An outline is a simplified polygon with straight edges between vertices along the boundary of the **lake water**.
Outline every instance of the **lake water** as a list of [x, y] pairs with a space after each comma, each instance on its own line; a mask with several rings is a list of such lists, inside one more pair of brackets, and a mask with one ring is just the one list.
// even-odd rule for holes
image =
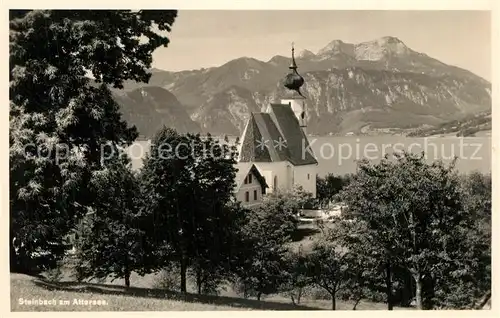
[[[440, 137], [412, 138], [400, 136], [360, 136], [338, 137], [327, 136], [323, 137], [309, 137], [309, 143], [318, 161], [318, 173], [321, 177], [328, 173], [333, 173], [339, 175], [356, 172], [357, 160], [365, 158], [377, 163], [384, 155], [397, 151], [406, 150], [417, 153], [425, 151], [428, 163], [440, 159], [449, 163], [454, 157], [458, 157], [457, 168], [460, 172], [467, 173], [473, 171], [479, 171], [485, 173], [491, 171], [491, 136], [477, 137]], [[133, 167], [137, 169], [142, 166], [142, 159], [149, 149], [149, 141], [138, 141], [129, 148], [129, 153], [132, 158]], [[307, 151], [306, 147], [301, 147], [303, 151]]]

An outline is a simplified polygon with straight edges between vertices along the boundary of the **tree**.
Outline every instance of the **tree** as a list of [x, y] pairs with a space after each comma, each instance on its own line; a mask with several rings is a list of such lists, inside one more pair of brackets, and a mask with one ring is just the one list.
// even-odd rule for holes
[[242, 230], [239, 235], [241, 242], [237, 245], [233, 254], [232, 269], [243, 288], [245, 295], [255, 295], [259, 301], [262, 295], [284, 290], [293, 294], [293, 290], [303, 277], [296, 276], [295, 270], [300, 268], [299, 263], [297, 268], [289, 268], [295, 260], [296, 254], [289, 251], [287, 247], [297, 230], [299, 210], [312, 201], [312, 195], [298, 186], [289, 191], [279, 191], [266, 195], [261, 204], [243, 213], [245, 217], [240, 224]]
[[263, 201], [264, 205], [262, 205], [258, 208], [263, 208], [269, 210], [275, 209], [276, 208], [271, 206], [280, 206], [281, 211], [278, 215], [283, 218], [289, 220], [291, 226], [295, 228], [298, 223], [295, 217], [299, 215], [301, 209], [311, 207], [314, 203], [314, 199], [311, 193], [306, 191], [300, 186], [295, 185], [291, 190], [281, 190], [264, 195]]
[[200, 230], [197, 234], [197, 243], [194, 256], [191, 262], [191, 274], [197, 287], [199, 294], [204, 293], [216, 293], [219, 286], [225, 282], [231, 280], [232, 276], [231, 268], [234, 257], [234, 253], [241, 239], [240, 228], [244, 212], [241, 208], [238, 203], [229, 203], [221, 209], [223, 209], [215, 221], [215, 219], [203, 226], [203, 230]]
[[461, 193], [462, 203], [466, 212], [466, 221], [456, 234], [464, 240], [455, 247], [456, 255], [455, 266], [443, 270], [435, 274], [437, 278], [435, 296], [435, 302], [442, 307], [461, 308], [468, 309], [482, 307], [482, 303], [487, 301], [491, 294], [491, 197], [492, 191], [491, 174], [483, 175], [477, 171], [461, 177]]
[[318, 176], [316, 180], [317, 186], [317, 198], [321, 205], [324, 205], [334, 201], [335, 197], [342, 189], [345, 186], [350, 182], [351, 175], [347, 174], [343, 176], [337, 176], [331, 173], [322, 178]]
[[491, 173], [485, 174], [476, 171], [461, 177], [461, 186], [463, 193], [464, 203], [464, 207], [474, 219], [478, 221], [477, 228], [482, 230], [485, 236], [491, 236], [491, 208], [492, 204], [491, 200], [492, 188], [492, 184]]
[[314, 244], [311, 252], [307, 255], [306, 264], [308, 275], [314, 284], [324, 289], [330, 294], [332, 303], [332, 310], [336, 310], [336, 297], [338, 292], [346, 288], [346, 282], [348, 282], [348, 275], [349, 267], [344, 258], [346, 253], [336, 246], [326, 241], [319, 241]]
[[[344, 284], [346, 288], [340, 289], [337, 294], [340, 299], [346, 300], [350, 300], [354, 302], [353, 311], [362, 299], [379, 302], [384, 300], [383, 295], [386, 294], [392, 295], [392, 293], [387, 293], [384, 277], [385, 263], [380, 261], [378, 248], [373, 248], [372, 238], [368, 233], [368, 229], [365, 223], [359, 220], [355, 222], [349, 219], [345, 219], [341, 216], [333, 219], [330, 230], [326, 234], [326, 240], [331, 244], [343, 251], [343, 265], [347, 266], [344, 273]], [[390, 298], [388, 302], [392, 305]]]
[[[11, 271], [34, 272], [54, 267], [68, 248], [63, 239], [95, 202], [95, 195], [88, 186], [94, 172], [102, 168], [101, 159], [108, 156], [112, 145], [127, 146], [137, 137], [137, 132], [123, 121], [108, 85], [121, 89], [123, 81], [128, 80], [147, 82], [151, 75], [148, 70], [151, 66], [153, 50], [170, 42], [167, 36], [156, 31], [169, 32], [177, 14], [177, 11], [143, 10], [134, 12], [123, 10], [9, 10], [10, 37], [10, 154], [10, 259]], [[91, 73], [95, 79], [93, 83], [86, 73]]]
[[85, 218], [78, 228], [75, 245], [77, 264], [77, 276], [79, 280], [86, 278], [105, 278], [109, 275], [113, 275], [113, 278], [124, 278], [126, 287], [130, 287], [130, 276], [132, 271], [142, 272], [144, 263], [148, 260], [144, 260], [144, 240], [145, 234], [139, 226], [138, 218], [139, 188], [137, 177], [130, 169], [130, 161], [124, 154], [115, 156], [107, 162], [106, 166], [101, 171], [95, 171], [91, 183], [96, 193], [96, 201], [91, 211]]
[[307, 257], [301, 247], [300, 247], [298, 251], [289, 251], [285, 256], [285, 261], [286, 267], [282, 269], [286, 274], [286, 278], [283, 284], [280, 289], [285, 292], [289, 295], [291, 299], [293, 304], [300, 304], [301, 299], [304, 295], [306, 291], [307, 287], [311, 286], [311, 280], [308, 275], [307, 268]]
[[216, 288], [229, 276], [229, 267], [235, 233], [238, 231], [236, 227], [240, 211], [239, 206], [233, 204], [234, 198], [234, 186], [236, 171], [235, 167], [237, 154], [237, 149], [235, 145], [229, 146], [227, 137], [225, 143], [221, 143], [208, 135], [202, 139], [198, 136], [190, 136], [195, 160], [193, 172], [195, 185], [190, 188], [193, 195], [191, 201], [192, 205], [191, 209], [196, 212], [191, 221], [196, 224], [194, 250], [193, 258], [191, 263], [199, 293], [205, 292], [215, 292]]
[[234, 227], [225, 227], [230, 221], [231, 209], [227, 207], [232, 201], [235, 173], [235, 148], [221, 145], [211, 137], [203, 138], [198, 135], [180, 135], [175, 130], [164, 127], [155, 136], [150, 152], [144, 162], [141, 191], [143, 197], [142, 212], [146, 226], [153, 227], [147, 230], [152, 245], [156, 247], [154, 253], [158, 262], [153, 267], [161, 268], [166, 266], [171, 259], [179, 263], [181, 278], [181, 292], [186, 292], [186, 277], [189, 266], [194, 265], [200, 292], [202, 281], [202, 266], [208, 265], [215, 270], [227, 260], [226, 246], [230, 246], [226, 240], [229, 236], [226, 231]]
[[282, 206], [282, 202], [278, 200], [273, 200], [265, 203], [257, 208], [247, 211], [245, 215], [247, 220], [242, 225], [241, 240], [234, 252], [235, 256], [233, 260], [232, 270], [243, 287], [245, 296], [250, 295], [255, 295], [259, 301], [262, 295], [274, 293], [278, 291], [287, 278], [287, 274], [284, 270], [286, 267], [286, 257], [288, 250], [286, 246], [291, 240], [291, 234], [295, 228], [295, 219], [293, 214], [285, 214]]
[[465, 270], [465, 264], [462, 262], [458, 246], [464, 246], [464, 230], [469, 227], [467, 214], [463, 209], [458, 177], [453, 164], [445, 166], [440, 160], [428, 165], [425, 161], [423, 152], [421, 155], [404, 152], [400, 154], [395, 154], [394, 161], [386, 158], [374, 166], [363, 160], [358, 168], [358, 172], [351, 182], [339, 195], [348, 207], [346, 217], [364, 222], [367, 226], [366, 235], [370, 236], [371, 244], [379, 250], [379, 259], [386, 264], [387, 287], [389, 303], [391, 298], [393, 272], [395, 268], [403, 268], [411, 274], [415, 288], [416, 305], [418, 309], [429, 308], [433, 306], [434, 293], [436, 289], [435, 284], [439, 282], [436, 273]]

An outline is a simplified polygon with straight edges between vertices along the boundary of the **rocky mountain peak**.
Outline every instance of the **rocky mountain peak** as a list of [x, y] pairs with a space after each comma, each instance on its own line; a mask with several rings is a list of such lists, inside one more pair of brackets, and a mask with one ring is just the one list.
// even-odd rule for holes
[[357, 59], [362, 60], [379, 60], [383, 58], [388, 56], [401, 55], [406, 55], [412, 52], [401, 40], [395, 37], [391, 36], [386, 36], [370, 41], [360, 43], [355, 46], [355, 54]]
[[272, 57], [267, 63], [274, 65], [278, 65], [282, 63], [289, 63], [290, 58], [280, 55], [276, 55]]
[[343, 42], [342, 40], [334, 40], [329, 43], [323, 48], [318, 51], [318, 55], [328, 55], [333, 54], [344, 53], [350, 55], [353, 53], [353, 44]]
[[315, 55], [314, 53], [308, 50], [305, 49], [303, 50], [298, 54], [298, 58], [301, 59], [306, 59], [314, 57]]

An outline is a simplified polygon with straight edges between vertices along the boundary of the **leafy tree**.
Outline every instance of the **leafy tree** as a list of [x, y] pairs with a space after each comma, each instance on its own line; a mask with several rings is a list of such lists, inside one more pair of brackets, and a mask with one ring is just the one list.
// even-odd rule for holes
[[326, 234], [327, 241], [343, 251], [343, 263], [347, 268], [344, 274], [344, 284], [348, 287], [339, 290], [338, 297], [344, 300], [350, 300], [354, 302], [353, 311], [362, 299], [379, 302], [384, 300], [383, 294], [387, 293], [384, 277], [385, 263], [380, 262], [378, 247], [373, 248], [370, 235], [367, 235], [368, 231], [366, 224], [362, 221], [352, 222], [354, 221], [341, 217], [337, 217], [332, 220], [331, 228]]
[[86, 278], [95, 278], [102, 279], [112, 274], [115, 278], [124, 278], [126, 287], [130, 287], [130, 276], [132, 271], [143, 273], [143, 264], [148, 261], [144, 259], [143, 246], [145, 234], [138, 224], [139, 186], [137, 177], [130, 169], [129, 159], [124, 155], [117, 155], [110, 159], [102, 170], [94, 172], [91, 184], [94, 188], [96, 193], [96, 200], [91, 211], [78, 228], [75, 245], [77, 264], [77, 276], [79, 280]]
[[197, 287], [199, 294], [204, 293], [214, 294], [218, 292], [218, 288], [224, 283], [232, 280], [233, 274], [231, 270], [235, 259], [235, 253], [241, 240], [241, 232], [240, 227], [243, 223], [245, 210], [241, 208], [238, 202], [228, 204], [223, 208], [225, 213], [221, 213], [220, 217], [217, 223], [219, 227], [210, 229], [210, 233], [208, 238], [202, 239], [203, 232], [198, 232], [198, 243], [195, 256], [191, 264], [191, 275]]
[[269, 201], [265, 204], [246, 212], [246, 220], [242, 226], [241, 240], [235, 252], [235, 258], [233, 261], [232, 270], [243, 287], [245, 295], [255, 295], [259, 301], [262, 295], [274, 293], [278, 291], [280, 286], [287, 280], [287, 273], [282, 269], [286, 268], [286, 257], [288, 250], [286, 246], [291, 240], [291, 233], [295, 228], [295, 218], [291, 215], [284, 214], [282, 207], [277, 201]]
[[297, 206], [298, 207], [294, 209], [311, 208], [315, 204], [315, 200], [313, 197], [312, 193], [305, 191], [302, 186], [298, 185], [294, 185], [291, 191], [288, 192], [286, 196], [288, 196], [288, 200], [297, 205]]
[[455, 247], [457, 258], [453, 267], [444, 269], [436, 274], [437, 279], [435, 297], [435, 302], [442, 307], [462, 308], [466, 309], [475, 308], [481, 308], [483, 304], [491, 295], [491, 196], [492, 192], [491, 183], [491, 174], [484, 175], [478, 172], [474, 172], [461, 178], [461, 197], [467, 218], [465, 223], [456, 234], [464, 240]]
[[[137, 136], [136, 130], [128, 127], [121, 117], [118, 106], [113, 99], [108, 84], [120, 89], [124, 80], [148, 81], [151, 75], [147, 70], [151, 67], [152, 54], [155, 49], [169, 43], [167, 36], [156, 31], [155, 27], [162, 32], [169, 31], [177, 15], [177, 11], [143, 10], [134, 12], [126, 10], [9, 10], [10, 72], [10, 152], [10, 263], [11, 271], [31, 272], [44, 270], [55, 266], [68, 247], [63, 239], [79, 220], [95, 202], [95, 195], [88, 186], [94, 172], [101, 169], [101, 158], [109, 155], [108, 145], [128, 146]], [[95, 81], [86, 76], [90, 71]]]
[[301, 209], [312, 204], [313, 200], [312, 194], [303, 190], [302, 186], [295, 186], [290, 191], [279, 191], [267, 194], [263, 197], [263, 203], [257, 207], [257, 210], [275, 211], [279, 211], [274, 217], [282, 218], [283, 224], [284, 227], [288, 227], [290, 232], [296, 230], [298, 224], [297, 217], [299, 214]]
[[163, 127], [155, 136], [150, 152], [146, 158], [142, 173], [142, 182], [143, 206], [142, 211], [146, 227], [153, 227], [147, 230], [149, 239], [156, 248], [153, 252], [158, 263], [150, 265], [157, 268], [166, 267], [171, 259], [179, 263], [181, 278], [181, 292], [186, 292], [186, 277], [189, 266], [193, 265], [197, 273], [200, 293], [202, 284], [202, 266], [208, 266], [215, 271], [225, 263], [229, 264], [227, 246], [232, 246], [226, 239], [232, 237], [226, 232], [234, 227], [225, 226], [231, 222], [231, 209], [227, 207], [232, 201], [235, 173], [234, 163], [236, 154], [235, 149], [220, 144], [210, 136], [203, 138], [198, 135], [180, 135], [175, 130]]
[[492, 184], [491, 173], [485, 174], [476, 171], [461, 177], [461, 187], [464, 195], [463, 196], [464, 208], [470, 213], [473, 218], [477, 220], [477, 228], [482, 230], [486, 237], [491, 236], [491, 208], [492, 204], [491, 200], [492, 188]]
[[285, 261], [286, 267], [282, 269], [286, 274], [286, 278], [282, 286], [281, 285], [281, 290], [289, 295], [291, 299], [293, 304], [300, 304], [301, 299], [306, 293], [308, 288], [311, 284], [311, 280], [308, 275], [307, 268], [307, 257], [301, 247], [300, 247], [298, 251], [289, 251], [285, 256]]
[[313, 246], [312, 251], [307, 255], [306, 264], [307, 272], [313, 283], [327, 291], [330, 294], [332, 303], [332, 310], [336, 310], [336, 301], [337, 293], [347, 287], [349, 271], [349, 265], [345, 261], [346, 253], [340, 248], [324, 240], [316, 242]]
[[235, 145], [229, 147], [227, 137], [224, 143], [220, 143], [209, 135], [203, 138], [199, 136], [191, 136], [191, 142], [194, 146], [194, 156], [195, 160], [193, 172], [195, 176], [194, 180], [195, 184], [190, 188], [193, 196], [191, 200], [192, 210], [197, 212], [194, 216], [193, 223], [197, 223], [197, 229], [194, 233], [195, 245], [192, 266], [199, 294], [204, 291], [213, 293], [229, 274], [230, 258], [238, 230], [237, 228], [240, 209], [238, 204], [234, 204], [234, 182], [236, 170], [234, 166], [236, 162], [237, 150]]
[[265, 196], [262, 203], [253, 209], [259, 217], [269, 223], [262, 225], [270, 228], [268, 230], [276, 231], [283, 236], [286, 241], [297, 228], [298, 224], [297, 216], [300, 208], [300, 201], [292, 194], [288, 192], [280, 192], [271, 194]]
[[317, 198], [321, 205], [324, 205], [334, 201], [336, 196], [342, 189], [345, 186], [350, 182], [351, 175], [347, 174], [343, 176], [337, 176], [332, 173], [328, 173], [325, 177], [317, 177], [316, 181], [317, 185]]
[[261, 205], [253, 208], [245, 213], [245, 220], [241, 226], [242, 232], [239, 234], [242, 240], [235, 250], [232, 270], [239, 280], [245, 295], [253, 295], [260, 299], [263, 294], [268, 294], [283, 290], [293, 293], [296, 283], [303, 278], [295, 277], [295, 268], [288, 268], [289, 263], [295, 256], [288, 250], [287, 245], [292, 239], [293, 234], [297, 231], [299, 209], [310, 202], [313, 196], [300, 187], [296, 187], [290, 191], [280, 191], [266, 195]]
[[453, 164], [447, 167], [439, 161], [427, 165], [423, 154], [419, 155], [404, 152], [395, 156], [395, 160], [384, 159], [378, 164], [372, 165], [367, 162], [361, 162], [356, 176], [340, 195], [349, 208], [347, 214], [351, 219], [363, 221], [366, 225], [372, 244], [379, 249], [379, 259], [386, 264], [386, 273], [388, 297], [390, 303], [392, 287], [392, 274], [395, 268], [404, 268], [411, 274], [415, 288], [416, 305], [418, 309], [433, 307], [433, 300], [436, 289], [435, 284], [440, 282], [436, 273], [455, 272], [466, 270], [466, 264], [462, 263], [458, 246], [463, 246], [465, 229], [469, 228], [469, 221], [461, 203], [461, 196], [458, 177]]

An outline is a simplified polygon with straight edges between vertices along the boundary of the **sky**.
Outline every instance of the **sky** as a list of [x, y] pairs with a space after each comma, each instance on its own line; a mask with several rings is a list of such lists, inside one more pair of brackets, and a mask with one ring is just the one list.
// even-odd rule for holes
[[385, 36], [396, 36], [413, 50], [424, 53], [445, 63], [461, 67], [491, 81], [491, 17], [488, 11], [359, 11], [323, 10], [277, 11], [273, 10], [261, 11], [180, 10], [170, 33], [171, 42], [167, 48], [159, 48], [154, 53], [153, 67], [170, 71], [177, 71], [219, 66], [233, 59], [244, 56], [266, 61], [276, 55], [289, 56], [291, 43], [295, 42], [296, 52], [307, 49], [315, 53], [331, 41], [337, 39], [350, 43], [368, 41]]

